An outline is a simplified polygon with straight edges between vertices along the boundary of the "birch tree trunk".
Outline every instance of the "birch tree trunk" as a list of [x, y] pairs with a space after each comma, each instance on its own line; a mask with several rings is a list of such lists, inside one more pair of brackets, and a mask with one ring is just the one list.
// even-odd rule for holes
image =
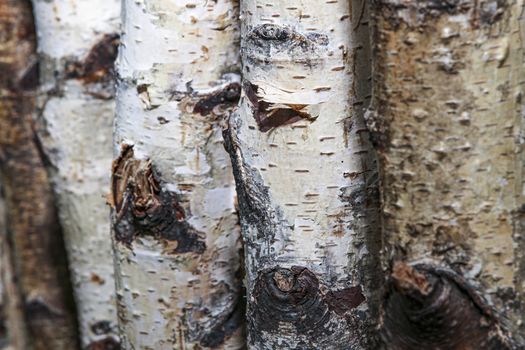
[[[37, 73], [34, 25], [29, 1], [5, 0], [0, 5], [0, 29], [2, 36], [0, 51], [0, 74], [2, 78], [0, 85], [0, 173], [5, 192], [7, 216], [7, 227], [12, 249], [7, 249], [7, 241], [3, 245], [3, 251], [8, 257], [2, 259], [6, 269], [4, 277], [8, 280], [7, 284], [11, 284], [15, 272], [23, 302], [23, 308], [30, 336], [29, 340], [22, 340], [22, 335], [16, 336], [15, 347], [22, 350], [28, 345], [35, 349], [75, 349], [77, 341], [72, 303], [68, 303], [68, 277], [66, 260], [59, 257], [64, 255], [60, 229], [46, 172], [34, 135], [32, 119], [35, 108], [36, 85], [38, 80]], [[17, 297], [18, 292], [14, 287], [10, 287], [9, 297], [14, 298], [13, 303], [18, 304]], [[17, 310], [21, 305], [13, 305], [13, 318], [18, 319]], [[14, 260], [14, 272], [10, 267], [9, 256]], [[19, 334], [17, 322], [10, 329]]]
[[39, 135], [49, 162], [49, 170], [58, 201], [60, 218], [64, 231], [78, 311], [83, 347], [91, 349], [115, 349], [118, 345], [114, 283], [108, 208], [104, 198], [107, 193], [112, 154], [112, 125], [114, 109], [114, 92], [113, 63], [117, 53], [119, 17], [119, 0], [34, 0], [39, 52], [41, 61], [40, 77], [42, 85], [41, 114], [38, 119]]
[[245, 0], [241, 2], [241, 56], [243, 63], [243, 92], [238, 112], [230, 117], [229, 128], [225, 133], [226, 144], [232, 159], [237, 187], [246, 255], [248, 307], [247, 316], [249, 349], [357, 349], [374, 348], [372, 333], [376, 314], [373, 304], [377, 300], [379, 269], [377, 258], [381, 244], [376, 233], [377, 195], [375, 164], [362, 114], [368, 100], [369, 56], [365, 2], [332, 0], [324, 1]]
[[228, 157], [223, 147], [219, 125], [223, 114], [237, 103], [240, 90], [238, 72], [238, 7], [235, 1], [177, 0], [128, 0], [123, 3], [123, 36], [118, 62], [118, 94], [114, 141], [116, 154], [120, 153], [113, 166], [114, 243], [120, 328], [124, 349], [243, 349], [243, 299], [241, 293], [240, 248], [238, 222], [234, 206], [235, 193]]
[[525, 266], [523, 165], [524, 117], [523, 97], [525, 80], [523, 56], [523, 1], [413, 1], [377, 0], [372, 3], [375, 22], [374, 107], [368, 118], [380, 156], [385, 247], [385, 258], [392, 269], [391, 286], [386, 298], [382, 328], [387, 349], [500, 349], [523, 348], [525, 329]]

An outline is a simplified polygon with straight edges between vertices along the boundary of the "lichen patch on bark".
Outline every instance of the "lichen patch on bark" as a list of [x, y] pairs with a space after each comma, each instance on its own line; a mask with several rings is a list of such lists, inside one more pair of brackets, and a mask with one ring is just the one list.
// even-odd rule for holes
[[135, 159], [132, 146], [124, 144], [120, 156], [114, 161], [112, 171], [112, 205], [115, 210], [116, 219], [114, 225], [115, 237], [118, 242], [130, 245], [135, 238], [142, 236], [152, 236], [165, 244], [166, 252], [175, 254], [188, 253], [203, 253], [206, 248], [202, 233], [194, 229], [186, 220], [185, 211], [179, 203], [178, 196], [174, 193], [162, 189], [155, 175], [150, 161]]

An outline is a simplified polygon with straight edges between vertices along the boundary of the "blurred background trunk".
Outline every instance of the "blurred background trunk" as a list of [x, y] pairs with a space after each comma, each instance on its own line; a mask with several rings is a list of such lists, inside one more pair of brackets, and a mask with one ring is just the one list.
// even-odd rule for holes
[[38, 50], [40, 61], [41, 96], [39, 102], [40, 112], [37, 118], [38, 136], [48, 163], [48, 169], [57, 199], [60, 219], [64, 232], [80, 325], [82, 347], [90, 349], [113, 349], [118, 347], [118, 333], [116, 315], [114, 277], [109, 218], [109, 209], [105, 202], [108, 192], [112, 153], [112, 127], [114, 111], [114, 80], [113, 69], [117, 51], [119, 27], [120, 0], [33, 0], [38, 38]]
[[[50, 185], [33, 128], [38, 71], [35, 33], [30, 1], [5, 0], [0, 3], [0, 25], [3, 40], [0, 45], [0, 73], [2, 77], [0, 88], [0, 178], [4, 188], [6, 207], [6, 225], [7, 233], [2, 242], [4, 274], [7, 294], [7, 304], [13, 307], [11, 314], [17, 319], [17, 288], [22, 298], [29, 339], [22, 339], [23, 327], [11, 325], [7, 328], [20, 335], [14, 335], [13, 344], [17, 349], [25, 349], [27, 345], [35, 349], [76, 349], [76, 328], [73, 304], [69, 297], [70, 289], [66, 258]], [[12, 285], [16, 279], [18, 286]]]
[[390, 288], [384, 309], [383, 334], [387, 349], [465, 349], [511, 349], [511, 336], [523, 348], [525, 329], [524, 287], [525, 277], [524, 205], [523, 146], [525, 139], [523, 98], [525, 78], [523, 43], [523, 1], [457, 1], [453, 2], [384, 0], [373, 2], [374, 27], [374, 101], [368, 119], [379, 154], [381, 174], [383, 214], [383, 233], [385, 240], [385, 269], [393, 268]]

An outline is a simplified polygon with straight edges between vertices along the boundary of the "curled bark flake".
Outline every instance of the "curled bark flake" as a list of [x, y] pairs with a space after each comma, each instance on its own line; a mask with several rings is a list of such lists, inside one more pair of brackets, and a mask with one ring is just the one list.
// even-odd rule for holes
[[266, 132], [278, 127], [291, 124], [303, 120], [307, 120], [314, 121], [316, 118], [312, 116], [304, 110], [308, 105], [304, 104], [275, 104], [262, 100], [257, 94], [259, 87], [256, 85], [246, 81], [243, 85], [245, 93], [253, 108], [253, 115], [261, 132]]
[[440, 349], [461, 350], [466, 349], [495, 350], [516, 349], [510, 338], [501, 328], [490, 309], [468, 284], [464, 279], [452, 272], [427, 265], [410, 266], [402, 262], [397, 262], [394, 266], [390, 284], [390, 289], [385, 302], [385, 311], [381, 332], [383, 340], [388, 349], [396, 350], [427, 349]]
[[119, 40], [119, 34], [107, 34], [102, 37], [102, 39], [93, 46], [88, 54], [82, 62], [71, 62], [66, 65], [66, 77], [68, 78], [81, 80], [84, 84], [101, 83], [105, 83], [113, 81], [114, 69], [114, 62], [117, 56]]
[[[206, 247], [202, 238], [203, 234], [195, 230], [186, 220], [186, 214], [179, 202], [178, 196], [174, 193], [162, 189], [155, 175], [150, 161], [135, 159], [132, 146], [123, 144], [120, 156], [113, 162], [111, 204], [114, 208], [116, 217], [114, 225], [115, 237], [117, 241], [129, 245], [138, 236], [151, 236], [163, 242], [168, 250], [167, 253], [203, 253]], [[170, 243], [176, 241], [176, 244]]]

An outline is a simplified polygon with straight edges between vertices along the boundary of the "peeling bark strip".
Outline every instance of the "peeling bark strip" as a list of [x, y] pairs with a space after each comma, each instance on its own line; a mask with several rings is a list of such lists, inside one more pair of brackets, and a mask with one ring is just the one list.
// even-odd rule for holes
[[[77, 348], [77, 339], [74, 309], [69, 297], [70, 289], [64, 249], [48, 177], [35, 140], [32, 117], [35, 109], [36, 81], [33, 74], [37, 72], [35, 33], [30, 1], [8, 0], [0, 2], [0, 82], [0, 177], [5, 194], [7, 214], [8, 246], [6, 237], [2, 237], [2, 261], [4, 278], [8, 278], [6, 288], [9, 306], [7, 314], [11, 323], [8, 330], [11, 343], [17, 349], [23, 350], [28, 346], [33, 350], [56, 349], [68, 350]], [[19, 318], [25, 316], [27, 335]]]
[[[232, 160], [237, 188], [246, 255], [248, 306], [248, 343], [251, 350], [276, 349], [374, 349], [373, 329], [377, 321], [377, 310], [373, 305], [381, 295], [378, 260], [380, 244], [377, 228], [377, 189], [374, 159], [363, 118], [363, 108], [369, 101], [369, 60], [366, 6], [360, 1], [272, 0], [243, 0], [241, 4], [243, 79], [243, 93], [238, 111], [230, 116], [224, 135], [226, 146]], [[363, 201], [363, 194], [372, 195]]]
[[518, 349], [494, 318], [492, 311], [468, 286], [467, 282], [455, 273], [425, 265], [410, 266], [404, 263], [396, 262], [391, 278], [391, 287], [385, 303], [385, 312], [382, 333], [387, 348], [394, 350], [439, 349], [459, 350], [464, 349], [495, 350]]
[[[374, 70], [374, 101], [367, 119], [378, 148], [382, 176], [383, 228], [386, 255], [391, 259], [410, 262], [429, 261], [437, 265], [446, 266], [465, 278], [502, 315], [496, 315], [521, 348], [525, 347], [525, 269], [525, 254], [523, 237], [523, 216], [520, 209], [525, 202], [523, 187], [524, 157], [524, 114], [523, 102], [525, 74], [522, 36], [524, 32], [523, 3], [515, 1], [415, 1], [377, 0], [373, 2], [375, 55]], [[454, 338], [454, 330], [448, 330], [450, 338]]]
[[235, 0], [198, 1], [147, 0], [143, 1], [124, 1], [122, 45], [119, 50], [118, 67], [118, 95], [114, 139], [115, 159], [112, 179], [113, 229], [119, 317], [123, 348], [164, 350], [183, 349], [244, 349], [244, 313], [240, 267], [241, 251], [238, 218], [235, 212], [235, 193], [229, 158], [224, 150], [221, 134], [222, 120], [235, 106], [240, 94], [239, 66], [238, 49], [238, 6]]
[[[109, 210], [103, 198], [107, 195], [112, 155], [111, 140], [114, 108], [112, 67], [118, 39], [115, 34], [119, 28], [120, 0], [33, 0], [40, 58], [41, 99], [40, 103], [41, 113], [37, 119], [36, 127], [42, 150], [48, 161], [49, 172], [57, 199], [60, 219], [62, 224], [72, 277], [80, 327], [83, 348], [101, 348], [101, 344], [118, 343], [115, 289], [109, 218]], [[108, 327], [99, 328], [100, 322], [109, 322]]]
[[[113, 163], [112, 182], [112, 194], [116, 217], [114, 225], [115, 239], [119, 242], [129, 245], [137, 237], [148, 235], [165, 242], [168, 249], [167, 254], [197, 253], [202, 254], [206, 248], [205, 243], [202, 239], [204, 234], [197, 231], [187, 223], [184, 210], [179, 203], [176, 194], [161, 190], [160, 185], [154, 174], [150, 161], [142, 161], [134, 159], [132, 146], [123, 145], [121, 156]], [[172, 242], [177, 242], [174, 247]]]

